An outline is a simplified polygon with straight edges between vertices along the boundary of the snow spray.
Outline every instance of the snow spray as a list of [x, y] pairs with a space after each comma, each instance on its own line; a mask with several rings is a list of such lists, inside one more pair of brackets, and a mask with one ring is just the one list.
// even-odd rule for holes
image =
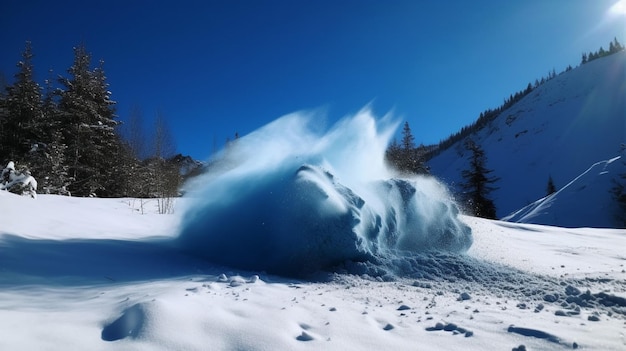
[[465, 252], [472, 244], [471, 229], [458, 219], [459, 209], [443, 185], [431, 177], [401, 178], [385, 165], [385, 150], [399, 124], [387, 116], [378, 121], [367, 108], [354, 115], [341, 120], [326, 132], [315, 130], [315, 122], [323, 117], [315, 113], [296, 113], [285, 116], [231, 143], [209, 165], [206, 172], [189, 185], [180, 234], [176, 241], [180, 248], [218, 264], [290, 276], [303, 276], [321, 270], [353, 270], [365, 264], [369, 266], [397, 261], [398, 257], [426, 251]]

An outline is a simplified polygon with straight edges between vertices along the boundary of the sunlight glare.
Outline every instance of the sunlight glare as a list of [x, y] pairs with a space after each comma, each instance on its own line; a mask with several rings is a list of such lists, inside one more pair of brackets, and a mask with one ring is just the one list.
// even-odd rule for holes
[[626, 0], [618, 0], [614, 5], [610, 7], [609, 12], [610, 13], [614, 15], [626, 15]]

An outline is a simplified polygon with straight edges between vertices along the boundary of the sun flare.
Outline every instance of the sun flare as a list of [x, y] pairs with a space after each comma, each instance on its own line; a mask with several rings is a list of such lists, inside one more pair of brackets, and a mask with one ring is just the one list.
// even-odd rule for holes
[[610, 13], [616, 15], [626, 15], [626, 0], [619, 0], [612, 6], [611, 7], [609, 10]]

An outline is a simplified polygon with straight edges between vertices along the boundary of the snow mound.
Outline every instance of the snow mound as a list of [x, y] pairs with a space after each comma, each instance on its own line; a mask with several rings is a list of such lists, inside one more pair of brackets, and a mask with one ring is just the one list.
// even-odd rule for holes
[[[614, 180], [624, 169], [624, 165], [619, 156], [614, 158], [598, 162], [594, 164], [581, 174], [555, 193], [538, 200], [531, 204], [503, 218], [504, 221], [523, 223], [532, 223], [565, 227], [603, 227], [607, 228], [614, 227], [618, 209], [616, 204], [612, 200], [610, 195], [611, 189], [615, 185]], [[581, 203], [581, 199], [585, 199], [586, 205]]]
[[407, 179], [397, 178], [384, 164], [385, 148], [397, 125], [386, 118], [378, 123], [368, 110], [363, 110], [353, 117], [342, 120], [326, 133], [315, 133], [311, 127], [319, 115], [299, 113], [288, 115], [237, 141], [227, 148], [217, 164], [191, 186], [190, 201], [184, 211], [181, 232], [176, 243], [183, 249], [215, 263], [241, 268], [261, 270], [284, 275], [301, 276], [321, 270], [333, 270], [348, 263], [389, 264], [394, 258], [432, 250], [464, 253], [472, 243], [471, 229], [458, 219], [459, 210], [444, 186], [432, 178], [418, 177]]

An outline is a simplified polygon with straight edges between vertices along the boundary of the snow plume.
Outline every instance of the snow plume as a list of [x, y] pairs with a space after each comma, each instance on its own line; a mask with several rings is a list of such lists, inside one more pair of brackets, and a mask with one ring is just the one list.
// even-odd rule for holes
[[319, 270], [335, 270], [341, 267], [383, 267], [396, 271], [390, 264], [405, 256], [428, 251], [465, 252], [472, 243], [471, 229], [458, 220], [458, 209], [443, 185], [429, 177], [398, 178], [385, 166], [384, 153], [389, 141], [398, 125], [387, 116], [378, 122], [367, 108], [354, 116], [340, 121], [327, 132], [319, 131], [316, 124], [322, 117], [314, 113], [296, 113], [285, 116], [234, 142], [227, 148], [206, 174], [199, 177], [191, 187], [189, 204], [184, 210], [182, 228], [176, 243], [183, 249], [218, 264], [293, 276], [303, 276]]

